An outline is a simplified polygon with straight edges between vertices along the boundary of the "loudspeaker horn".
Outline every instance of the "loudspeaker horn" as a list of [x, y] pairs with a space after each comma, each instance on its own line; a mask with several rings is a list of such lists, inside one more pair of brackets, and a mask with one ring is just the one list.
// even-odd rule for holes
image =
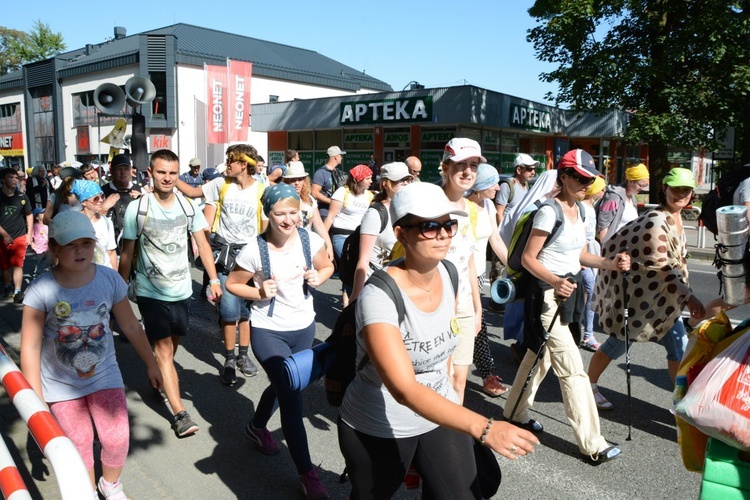
[[125, 95], [120, 87], [111, 83], [105, 83], [98, 86], [94, 92], [94, 104], [99, 111], [104, 114], [112, 114], [110, 115], [120, 114], [125, 103]]
[[148, 78], [140, 77], [132, 77], [126, 81], [125, 88], [126, 100], [129, 105], [134, 108], [152, 102], [156, 96], [156, 90], [154, 85]]

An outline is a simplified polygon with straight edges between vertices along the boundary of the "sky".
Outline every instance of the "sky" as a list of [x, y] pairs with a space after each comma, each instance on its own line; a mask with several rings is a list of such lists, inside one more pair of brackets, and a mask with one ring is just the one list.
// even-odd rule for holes
[[29, 32], [37, 19], [47, 23], [53, 31], [61, 33], [69, 49], [81, 48], [88, 43], [96, 44], [112, 37], [114, 26], [124, 26], [129, 35], [178, 23], [186, 23], [313, 50], [388, 83], [396, 91], [404, 89], [413, 80], [429, 88], [469, 84], [533, 101], [550, 103], [543, 96], [556, 89], [554, 85], [540, 81], [540, 73], [554, 69], [551, 65], [536, 61], [531, 43], [526, 41], [526, 32], [536, 24], [526, 11], [533, 4], [532, 0], [416, 1], [345, 2], [328, 0], [306, 1], [240, 1], [211, 2], [191, 0], [163, 0], [152, 3], [41, 0], [34, 3], [34, 9], [24, 2], [5, 2], [0, 19], [0, 25]]

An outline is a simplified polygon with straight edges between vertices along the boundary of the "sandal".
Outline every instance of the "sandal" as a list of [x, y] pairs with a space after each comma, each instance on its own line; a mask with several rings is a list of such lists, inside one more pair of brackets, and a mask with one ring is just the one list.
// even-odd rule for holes
[[542, 424], [532, 419], [528, 419], [522, 422], [515, 421], [511, 421], [512, 424], [531, 432], [535, 433], [539, 432], [543, 432], [544, 428], [543, 428]]
[[610, 446], [594, 455], [584, 455], [586, 461], [591, 465], [599, 465], [615, 459], [620, 457], [622, 453], [620, 449], [614, 446]]
[[610, 402], [602, 395], [598, 388], [592, 388], [593, 393], [596, 405], [599, 410], [608, 411], [614, 408], [613, 404]]
[[598, 342], [593, 336], [591, 336], [581, 341], [580, 348], [592, 352], [596, 352], [602, 344]]
[[490, 375], [484, 379], [482, 389], [484, 393], [491, 397], [497, 397], [503, 394], [508, 391], [508, 387], [501, 383], [500, 377], [496, 375]]

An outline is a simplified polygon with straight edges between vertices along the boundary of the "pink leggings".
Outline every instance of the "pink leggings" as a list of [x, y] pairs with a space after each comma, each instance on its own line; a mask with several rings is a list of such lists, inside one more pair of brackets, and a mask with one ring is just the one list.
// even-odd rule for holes
[[92, 470], [94, 466], [93, 448], [94, 436], [92, 421], [96, 427], [99, 440], [102, 446], [101, 459], [103, 465], [110, 468], [123, 468], [129, 448], [129, 422], [124, 389], [117, 388], [98, 391], [87, 396], [72, 400], [50, 403], [50, 411], [57, 420], [63, 430], [73, 443], [82, 457], [87, 470]]

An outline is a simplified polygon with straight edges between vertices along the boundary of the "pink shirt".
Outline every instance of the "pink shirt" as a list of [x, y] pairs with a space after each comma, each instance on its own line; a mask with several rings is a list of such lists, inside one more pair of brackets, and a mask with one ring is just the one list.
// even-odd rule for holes
[[45, 253], [48, 249], [48, 226], [42, 223], [34, 222], [33, 229], [32, 239], [34, 243], [34, 249], [35, 253], [40, 254]]

